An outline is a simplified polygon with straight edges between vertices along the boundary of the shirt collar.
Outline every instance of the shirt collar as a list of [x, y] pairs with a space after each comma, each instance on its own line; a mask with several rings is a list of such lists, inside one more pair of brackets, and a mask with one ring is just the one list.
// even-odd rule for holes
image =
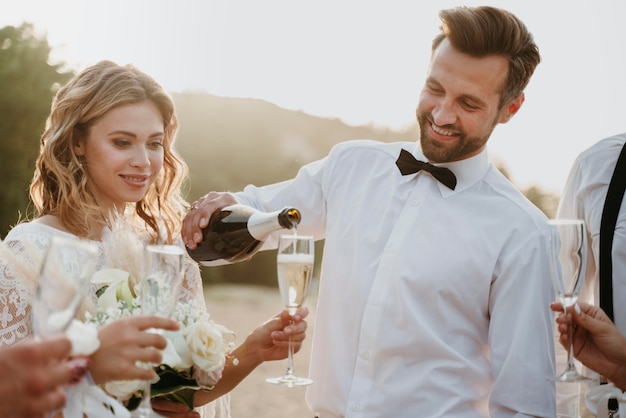
[[[438, 182], [443, 198], [444, 197], [458, 193], [470, 187], [483, 178], [490, 165], [488, 157], [487, 146], [480, 153], [472, 157], [457, 161], [444, 163], [438, 163], [433, 165], [450, 169], [455, 175], [457, 179], [457, 184], [454, 191], [444, 185]], [[419, 159], [423, 161], [429, 160], [424, 156], [418, 142], [413, 150], [413, 154]]]

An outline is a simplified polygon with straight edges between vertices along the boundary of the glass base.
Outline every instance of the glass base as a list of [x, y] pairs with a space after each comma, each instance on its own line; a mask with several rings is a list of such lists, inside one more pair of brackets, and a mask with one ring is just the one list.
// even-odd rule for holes
[[590, 382], [595, 380], [580, 374], [577, 370], [573, 369], [574, 370], [566, 370], [560, 375], [548, 379], [555, 382], [572, 382], [576, 383], [585, 382]]
[[286, 375], [279, 377], [271, 378], [267, 378], [266, 382], [276, 385], [290, 388], [298, 386], [304, 386], [309, 385], [313, 383], [313, 379], [299, 377], [291, 375]]

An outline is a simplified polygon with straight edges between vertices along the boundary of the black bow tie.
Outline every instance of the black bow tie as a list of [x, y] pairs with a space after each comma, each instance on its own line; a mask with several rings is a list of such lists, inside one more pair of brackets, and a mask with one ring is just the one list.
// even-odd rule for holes
[[450, 189], [454, 190], [456, 186], [457, 180], [453, 172], [447, 168], [435, 166], [427, 162], [419, 161], [409, 152], [402, 148], [396, 163], [402, 175], [406, 175], [415, 173], [424, 170], [430, 173], [439, 181]]

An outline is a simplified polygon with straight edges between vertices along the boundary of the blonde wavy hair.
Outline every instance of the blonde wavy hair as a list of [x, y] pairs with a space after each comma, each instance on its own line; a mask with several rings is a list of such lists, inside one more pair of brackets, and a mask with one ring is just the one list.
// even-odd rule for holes
[[489, 6], [469, 7], [462, 6], [439, 11], [439, 16], [442, 23], [440, 28], [441, 32], [434, 38], [432, 45], [433, 54], [443, 40], [447, 38], [453, 47], [462, 52], [474, 57], [497, 56], [502, 56], [508, 59], [509, 65], [507, 78], [500, 92], [501, 96], [500, 107], [507, 105], [521, 95], [524, 90], [541, 59], [538, 47], [535, 42], [533, 36], [522, 21], [514, 15], [506, 10]]
[[87, 136], [92, 125], [111, 110], [122, 105], [147, 101], [154, 103], [162, 115], [164, 128], [164, 165], [157, 178], [141, 201], [127, 204], [124, 213], [130, 212], [135, 223], [146, 228], [153, 241], [160, 239], [172, 244], [180, 232], [182, 215], [188, 205], [183, 198], [181, 188], [188, 175], [188, 167], [175, 150], [174, 145], [178, 123], [173, 100], [154, 79], [131, 65], [122, 66], [110, 61], [100, 61], [81, 72], [59, 90], [52, 101], [51, 112], [46, 122], [46, 126], [40, 142], [40, 151], [30, 189], [30, 195], [39, 216], [49, 214], [57, 216], [69, 231], [80, 237], [87, 237], [91, 229], [90, 225], [106, 222], [113, 214], [103, 212], [90, 189], [90, 180], [82, 166], [80, 157], [75, 154], [74, 147], [80, 139]]

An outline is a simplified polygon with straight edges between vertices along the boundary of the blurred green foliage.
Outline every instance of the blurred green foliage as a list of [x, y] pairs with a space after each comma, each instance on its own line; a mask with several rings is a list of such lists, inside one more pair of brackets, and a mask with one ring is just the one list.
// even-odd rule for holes
[[73, 74], [62, 71], [62, 65], [49, 64], [50, 47], [46, 39], [37, 37], [31, 24], [23, 24], [18, 27], [8, 26], [0, 29], [0, 97], [0, 177], [2, 181], [2, 191], [0, 195], [0, 236], [4, 237], [9, 227], [17, 222], [19, 216], [23, 216], [28, 206], [28, 186], [33, 173], [35, 160], [39, 150], [39, 138], [42, 134], [52, 98], [56, 90], [70, 79]]

